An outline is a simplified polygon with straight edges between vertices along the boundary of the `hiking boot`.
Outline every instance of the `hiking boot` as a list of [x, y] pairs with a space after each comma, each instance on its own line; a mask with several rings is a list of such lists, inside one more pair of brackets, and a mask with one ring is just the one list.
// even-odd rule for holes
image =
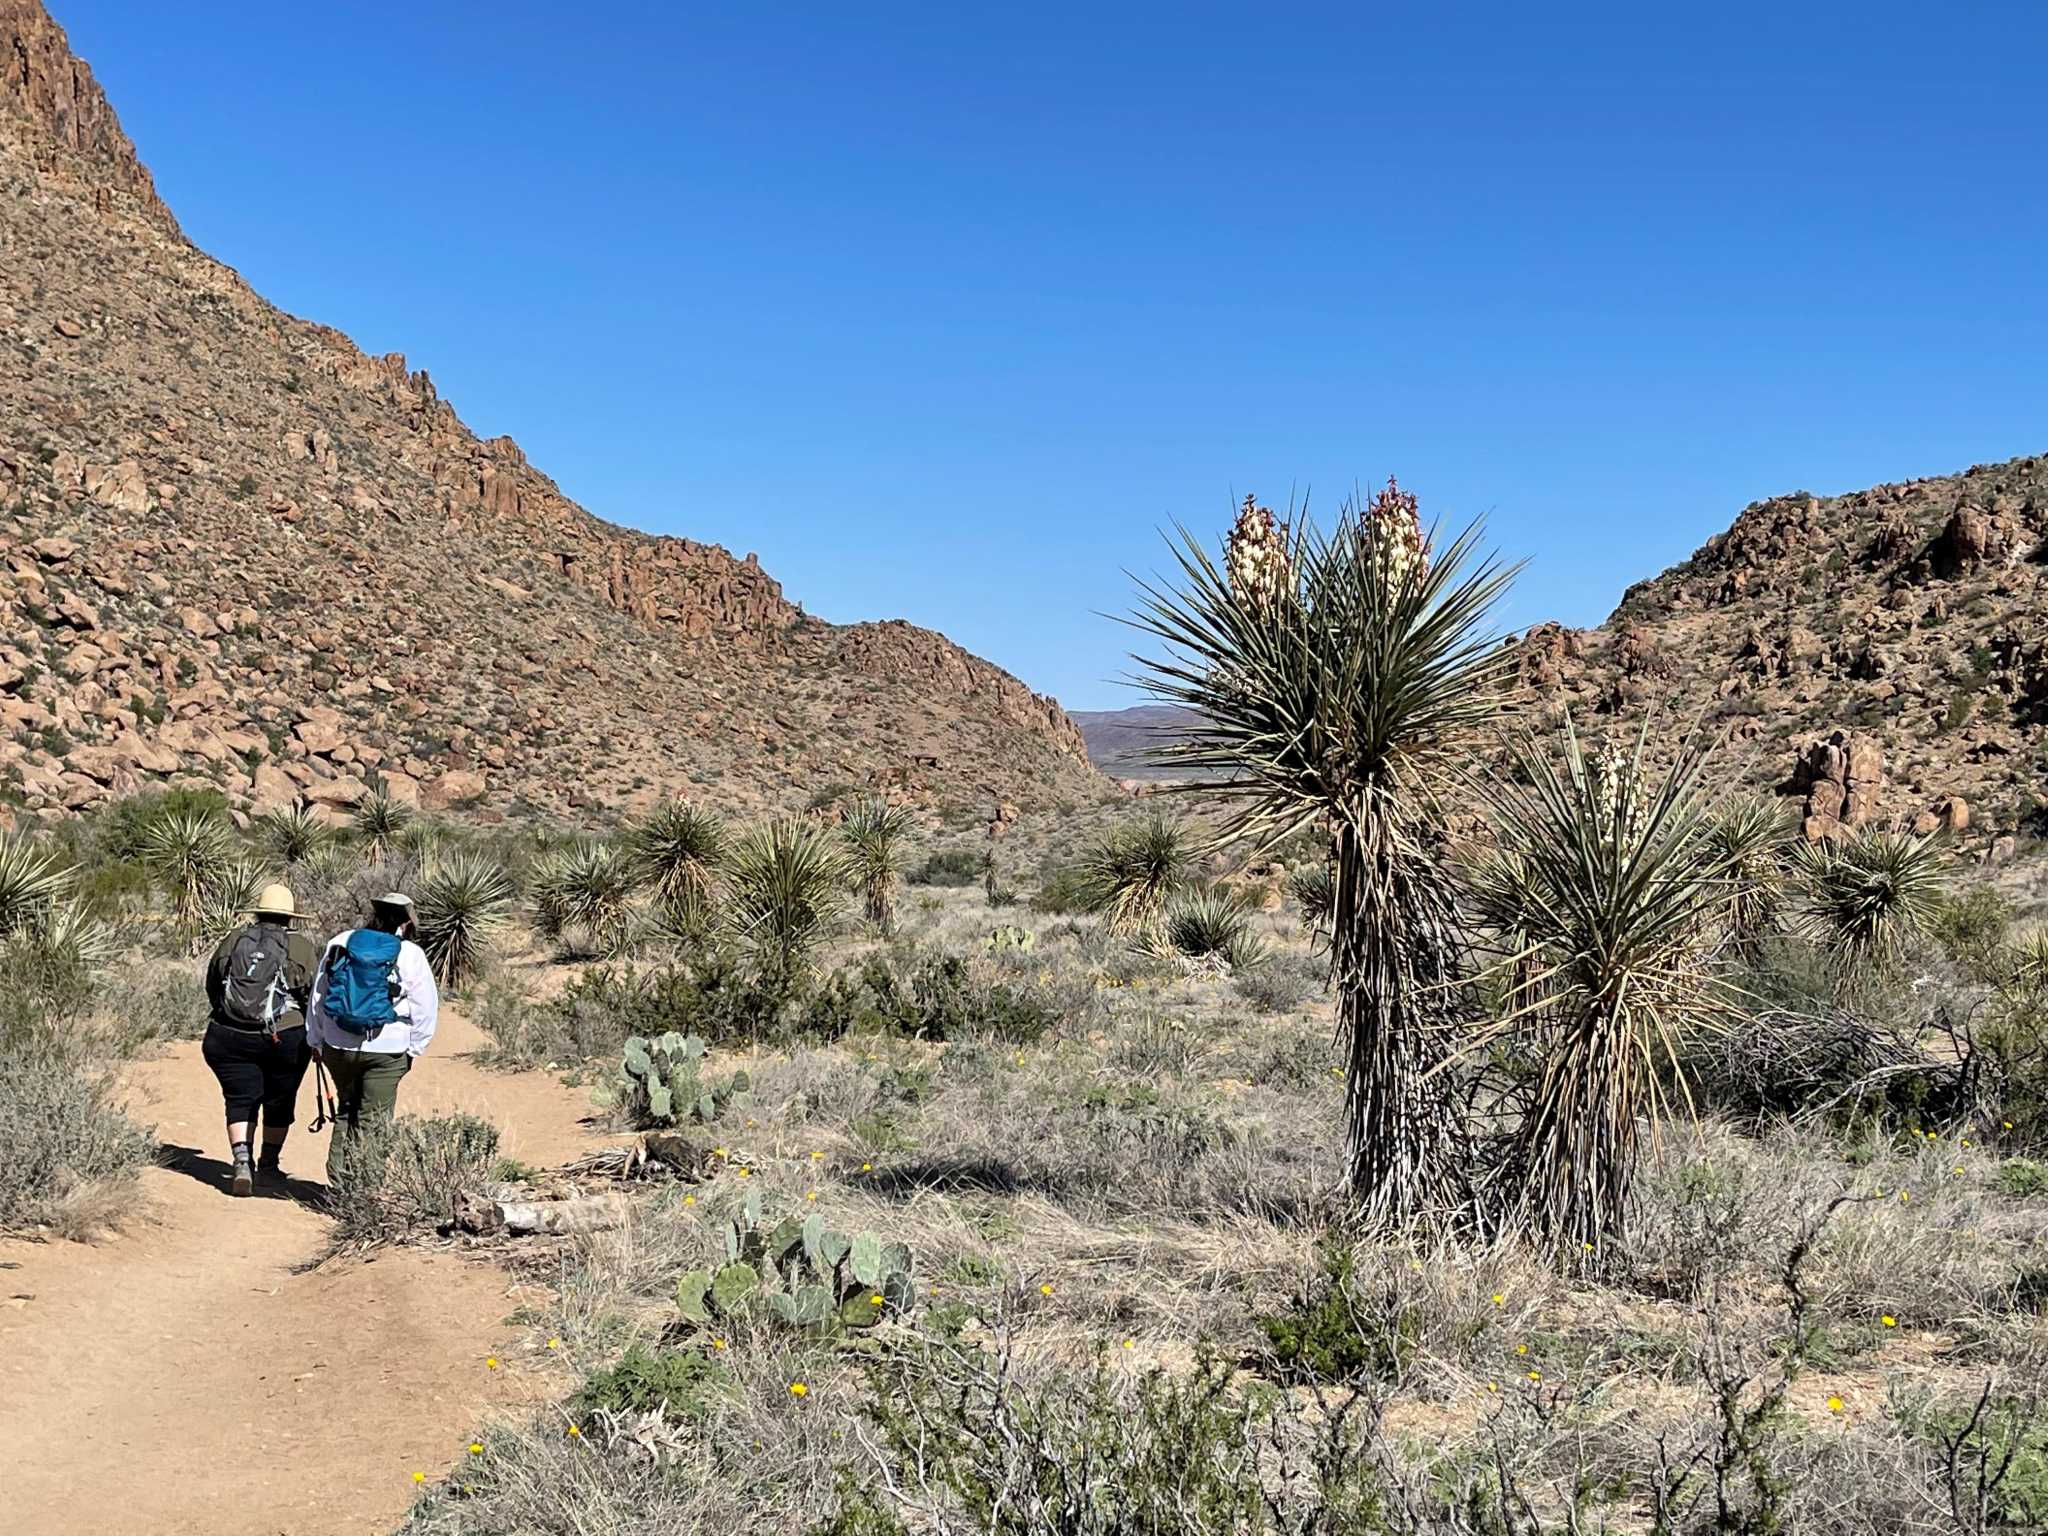
[[254, 1171], [249, 1150], [246, 1146], [238, 1146], [233, 1149], [233, 1167], [230, 1191], [235, 1197], [248, 1197], [254, 1192]]

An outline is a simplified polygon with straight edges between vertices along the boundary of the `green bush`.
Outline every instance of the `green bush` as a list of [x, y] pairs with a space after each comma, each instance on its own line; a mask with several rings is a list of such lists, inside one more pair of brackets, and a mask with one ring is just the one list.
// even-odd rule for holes
[[652, 1352], [635, 1343], [616, 1364], [591, 1374], [570, 1403], [572, 1416], [579, 1417], [600, 1409], [633, 1414], [659, 1409], [681, 1418], [700, 1420], [708, 1416], [718, 1398], [730, 1389], [733, 1376], [724, 1364], [696, 1350]]
[[1356, 1251], [1346, 1242], [1327, 1240], [1319, 1250], [1318, 1269], [1295, 1299], [1283, 1310], [1256, 1318], [1266, 1340], [1270, 1372], [1286, 1384], [1332, 1384], [1397, 1378], [1414, 1357], [1420, 1334], [1420, 1317], [1409, 1308], [1379, 1305], [1380, 1298], [1369, 1297], [1357, 1267]]

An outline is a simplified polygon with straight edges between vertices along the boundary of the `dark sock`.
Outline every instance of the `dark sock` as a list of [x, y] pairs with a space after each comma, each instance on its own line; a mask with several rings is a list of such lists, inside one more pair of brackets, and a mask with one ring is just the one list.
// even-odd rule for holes
[[262, 1150], [259, 1161], [259, 1167], [268, 1171], [275, 1171], [279, 1168], [281, 1149], [281, 1144], [266, 1144]]

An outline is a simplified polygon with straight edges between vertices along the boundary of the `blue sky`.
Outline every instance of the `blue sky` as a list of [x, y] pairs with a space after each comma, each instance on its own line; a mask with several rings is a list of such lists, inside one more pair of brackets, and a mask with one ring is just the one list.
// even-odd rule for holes
[[211, 0], [53, 0], [191, 236], [278, 303], [424, 366], [476, 431], [507, 434], [599, 516], [751, 550], [809, 610], [835, 620], [902, 616], [937, 627], [1078, 708], [1138, 702], [1121, 686], [1129, 570], [1157, 570], [1167, 519], [1219, 529], [1245, 491], [1333, 510], [1345, 490], [1397, 473], [1436, 514], [1486, 516], [1501, 548], [1531, 561], [1505, 619], [1598, 622], [1630, 583], [1680, 559], [1751, 500], [1800, 487], [1826, 493], [2048, 449], [2048, 119], [2040, 107], [2048, 8], [2039, 1], [1758, 5], [847, 5]]

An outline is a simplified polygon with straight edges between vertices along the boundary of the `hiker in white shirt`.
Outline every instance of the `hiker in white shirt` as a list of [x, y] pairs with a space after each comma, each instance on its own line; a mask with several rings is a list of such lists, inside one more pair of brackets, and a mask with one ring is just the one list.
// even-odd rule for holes
[[331, 938], [317, 968], [307, 1014], [307, 1041], [332, 1080], [337, 1100], [327, 1168], [330, 1186], [343, 1163], [347, 1144], [363, 1126], [388, 1125], [394, 1117], [398, 1086], [415, 1059], [427, 1052], [438, 1022], [438, 991], [429, 960], [411, 937], [414, 930], [413, 902], [404, 893], [392, 892], [373, 900], [369, 923]]

